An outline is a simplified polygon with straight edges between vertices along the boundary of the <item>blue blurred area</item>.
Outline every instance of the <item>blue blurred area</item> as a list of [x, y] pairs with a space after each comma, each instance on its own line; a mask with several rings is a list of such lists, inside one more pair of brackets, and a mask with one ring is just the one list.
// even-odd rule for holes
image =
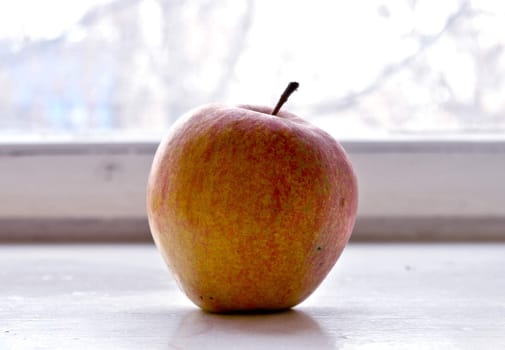
[[12, 121], [3, 127], [8, 129], [11, 123], [15, 127], [22, 126], [27, 129], [39, 129], [58, 132], [80, 132], [89, 130], [106, 131], [116, 127], [117, 123], [114, 118], [112, 104], [114, 81], [113, 71], [106, 66], [86, 63], [81, 59], [68, 55], [64, 55], [58, 50], [49, 50], [33, 57], [29, 57], [10, 65], [6, 75], [10, 88], [7, 94], [11, 102], [8, 114], [4, 114], [5, 118]]

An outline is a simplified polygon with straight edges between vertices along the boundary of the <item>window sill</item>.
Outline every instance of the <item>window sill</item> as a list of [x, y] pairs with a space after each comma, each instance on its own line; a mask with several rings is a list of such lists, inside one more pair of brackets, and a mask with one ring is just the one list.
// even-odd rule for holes
[[[359, 179], [360, 197], [357, 224], [352, 237], [356, 240], [505, 240], [505, 208], [502, 204], [505, 197], [505, 141], [501, 139], [471, 140], [405, 140], [347, 141], [343, 143], [355, 167]], [[0, 208], [0, 241], [54, 240], [75, 241], [144, 241], [150, 239], [145, 215], [145, 186], [152, 158], [157, 146], [157, 141], [133, 142], [44, 143], [3, 144], [0, 150], [0, 189], [3, 204]]]
[[505, 244], [350, 244], [328, 277], [312, 296], [292, 311], [268, 315], [218, 316], [201, 312], [186, 299], [169, 274], [154, 246], [149, 244], [110, 245], [0, 245], [0, 266], [9, 266], [0, 272], [2, 284], [0, 299], [4, 301], [0, 310], [0, 343], [2, 348], [138, 349], [195, 348], [236, 348], [238, 343], [248, 348], [278, 348], [301, 349], [360, 348], [388, 349], [393, 348], [496, 349], [505, 347], [505, 297], [502, 292], [505, 288]]

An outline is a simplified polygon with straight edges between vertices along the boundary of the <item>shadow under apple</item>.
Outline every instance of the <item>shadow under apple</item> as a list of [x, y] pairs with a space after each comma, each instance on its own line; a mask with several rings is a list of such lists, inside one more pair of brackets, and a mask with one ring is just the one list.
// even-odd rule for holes
[[323, 330], [314, 318], [301, 311], [292, 310], [276, 313], [242, 315], [238, 314], [226, 315], [211, 314], [195, 309], [182, 318], [170, 341], [170, 345], [175, 348], [193, 349], [212, 348], [222, 348], [259, 349], [263, 348], [274, 349], [316, 349], [333, 349], [335, 345], [331, 335]]

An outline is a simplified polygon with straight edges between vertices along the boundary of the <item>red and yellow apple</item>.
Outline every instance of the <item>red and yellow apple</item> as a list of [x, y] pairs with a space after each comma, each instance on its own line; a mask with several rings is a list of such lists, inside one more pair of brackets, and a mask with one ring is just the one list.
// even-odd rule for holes
[[155, 243], [180, 286], [192, 301], [206, 311], [215, 312], [263, 311], [287, 309], [303, 301], [317, 288], [337, 261], [351, 235], [357, 210], [357, 180], [350, 161], [341, 145], [327, 133], [293, 114], [277, 110], [272, 114], [270, 108], [250, 105], [230, 106], [211, 104], [190, 111], [175, 124], [159, 146], [152, 164], [147, 190], [147, 209], [149, 224]]

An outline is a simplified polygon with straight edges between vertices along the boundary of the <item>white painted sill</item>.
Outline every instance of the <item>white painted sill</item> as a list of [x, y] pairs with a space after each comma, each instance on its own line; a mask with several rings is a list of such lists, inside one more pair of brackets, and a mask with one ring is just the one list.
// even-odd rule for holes
[[270, 314], [219, 316], [199, 311], [180, 291], [153, 245], [141, 244], [72, 245], [50, 244], [0, 245], [1, 287], [0, 329], [2, 349], [98, 349], [102, 350], [173, 349], [310, 349], [463, 349], [493, 350], [505, 348], [505, 243], [479, 244], [386, 244], [362, 243], [348, 245], [338, 262], [314, 294], [292, 311]]
[[[351, 141], [342, 142], [354, 165], [359, 178], [360, 194], [359, 215], [353, 235], [353, 240], [505, 240], [505, 140], [427, 140]], [[157, 146], [157, 141], [135, 142], [44, 143], [0, 144], [0, 241], [52, 241], [57, 240], [74, 241], [135, 241], [150, 240], [145, 211], [145, 185], [152, 158]]]

